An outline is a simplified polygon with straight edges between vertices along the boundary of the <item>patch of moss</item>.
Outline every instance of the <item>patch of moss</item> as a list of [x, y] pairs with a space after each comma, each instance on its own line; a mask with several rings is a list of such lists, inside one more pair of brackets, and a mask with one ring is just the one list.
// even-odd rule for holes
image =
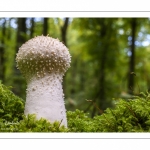
[[106, 109], [102, 115], [98, 115], [91, 119], [88, 114], [84, 112], [80, 110], [73, 111], [75, 112], [69, 111], [67, 112], [68, 128], [62, 127], [60, 122], [51, 123], [42, 117], [40, 120], [36, 120], [36, 116], [33, 114], [26, 116], [23, 114], [24, 110], [24, 101], [13, 93], [9, 88], [5, 86], [0, 83], [0, 132], [150, 132], [150, 93], [141, 93], [141, 96], [126, 100], [120, 99], [116, 101], [116, 105], [114, 109], [109, 109], [111, 108]]
[[22, 115], [24, 110], [24, 101], [13, 93], [10, 89], [12, 87], [7, 87], [4, 85], [0, 83], [0, 121], [6, 121], [4, 120], [11, 121], [17, 121], [21, 119], [22, 119]]

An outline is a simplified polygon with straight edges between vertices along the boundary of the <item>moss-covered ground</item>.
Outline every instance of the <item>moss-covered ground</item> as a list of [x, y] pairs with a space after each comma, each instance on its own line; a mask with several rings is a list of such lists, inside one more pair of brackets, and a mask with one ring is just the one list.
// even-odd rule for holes
[[0, 83], [0, 132], [150, 132], [150, 93], [141, 93], [141, 95], [137, 97], [133, 97], [132, 99], [124, 100], [122, 99], [116, 100], [115, 109], [109, 109], [111, 108], [106, 109], [102, 115], [96, 115], [93, 119], [86, 113], [80, 110], [73, 111], [67, 111], [68, 128], [62, 127], [60, 122], [51, 123], [42, 117], [40, 120], [36, 120], [35, 113], [27, 116], [24, 115], [24, 101], [13, 93], [10, 88]]

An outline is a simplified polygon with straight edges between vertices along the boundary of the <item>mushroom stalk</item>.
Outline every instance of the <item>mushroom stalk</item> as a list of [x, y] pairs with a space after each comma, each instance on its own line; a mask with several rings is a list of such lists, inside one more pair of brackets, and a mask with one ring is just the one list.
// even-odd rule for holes
[[62, 80], [61, 82], [62, 77], [58, 74], [59, 75], [53, 74], [49, 75], [42, 78], [37, 80], [38, 79], [32, 79], [32, 81], [28, 83], [27, 88], [27, 92], [25, 110], [24, 114], [36, 114], [36, 115], [39, 120], [42, 116], [43, 117], [47, 119], [51, 122], [58, 121], [62, 124], [67, 127], [66, 111], [65, 109], [64, 100], [64, 96], [62, 88]]
[[38, 119], [43, 118], [47, 119], [51, 122], [60, 121], [62, 126], [63, 125], [67, 127], [67, 123], [66, 112], [64, 102], [64, 96], [62, 86], [62, 79], [64, 74], [69, 67], [70, 67], [71, 57], [68, 50], [66, 46], [57, 39], [54, 39], [50, 37], [46, 36], [38, 36], [28, 41], [19, 48], [16, 59], [18, 69], [22, 72], [26, 79], [27, 83], [26, 99], [25, 108], [25, 115], [30, 114], [36, 114], [37, 118]]

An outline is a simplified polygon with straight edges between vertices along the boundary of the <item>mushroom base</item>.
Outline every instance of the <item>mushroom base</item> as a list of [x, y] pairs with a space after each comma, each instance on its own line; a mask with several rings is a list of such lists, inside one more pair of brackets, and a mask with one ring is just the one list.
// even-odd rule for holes
[[52, 74], [39, 79], [37, 79], [35, 78], [30, 81], [27, 86], [27, 93], [25, 107], [25, 112], [24, 110], [25, 115], [30, 114], [36, 114], [37, 118], [37, 119], [44, 118], [48, 120], [52, 123], [56, 121], [62, 122], [61, 123], [62, 126], [63, 124], [66, 128], [67, 126], [67, 122], [65, 106], [64, 101], [64, 96], [62, 86], [62, 76], [61, 76], [58, 74]]

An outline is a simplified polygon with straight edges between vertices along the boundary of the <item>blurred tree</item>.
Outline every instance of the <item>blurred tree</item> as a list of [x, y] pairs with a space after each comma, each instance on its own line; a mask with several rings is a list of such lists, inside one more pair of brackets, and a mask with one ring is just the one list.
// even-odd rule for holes
[[2, 33], [0, 47], [0, 80], [4, 81], [2, 82], [5, 83], [5, 68], [6, 70], [5, 66], [5, 62], [6, 64], [5, 59], [5, 43], [6, 29], [6, 19], [4, 18], [0, 20], [2, 20], [3, 21], [2, 26], [2, 30], [1, 31]]
[[131, 45], [130, 43], [131, 47], [130, 51], [129, 56], [130, 54], [129, 58], [130, 56], [129, 68], [129, 72], [128, 87], [128, 92], [129, 94], [133, 94], [134, 92], [134, 76], [136, 76], [135, 71], [135, 46], [136, 34], [137, 28], [136, 30], [137, 26], [137, 20], [136, 18], [132, 18], [130, 22], [131, 24]]
[[46, 36], [47, 36], [48, 32], [48, 28], [49, 30], [48, 26], [49, 27], [48, 25], [48, 20], [50, 19], [46, 18], [43, 18], [43, 35]]
[[[62, 26], [60, 27], [61, 31], [61, 39], [65, 46], [67, 47], [67, 37], [66, 39], [67, 35], [67, 31], [69, 20], [69, 18], [64, 18], [64, 21]], [[66, 85], [65, 87], [66, 83], [65, 85], [66, 81], [66, 74], [63, 79], [63, 91], [66, 95]]]
[[[79, 55], [77, 57], [77, 61], [74, 57], [72, 64], [72, 68], [75, 70], [76, 68], [76, 72], [73, 76], [75, 81], [75, 75], [79, 75], [77, 73], [77, 71], [81, 70], [80, 75], [78, 82], [80, 82], [80, 86], [79, 87], [85, 88], [83, 89], [79, 88], [78, 91], [87, 91], [87, 93], [85, 93], [86, 99], [92, 99], [94, 103], [96, 103], [99, 108], [103, 110], [107, 107], [111, 105], [111, 98], [113, 95], [114, 87], [110, 85], [113, 83], [115, 87], [115, 82], [113, 82], [113, 78], [115, 78], [115, 72], [113, 72], [115, 69], [116, 63], [116, 59], [118, 56], [118, 52], [117, 23], [117, 19], [103, 18], [83, 18], [81, 19], [74, 19], [73, 22], [73, 26], [78, 32], [77, 38], [77, 42], [78, 43], [74, 44], [80, 46], [75, 49], [80, 49]], [[87, 103], [84, 98], [82, 106], [84, 105], [85, 110], [93, 111], [92, 116], [96, 113], [98, 112], [92, 102], [91, 104], [90, 104], [86, 110]], [[80, 63], [78, 67], [73, 66], [75, 60], [79, 63]], [[86, 83], [83, 82], [86, 80]], [[81, 107], [81, 103], [79, 103], [80, 105]], [[74, 56], [75, 58], [75, 53]], [[86, 63], [83, 62], [85, 61]]]
[[34, 18], [31, 18], [30, 23], [31, 21], [30, 34], [30, 38], [33, 38], [35, 25]]
[[[110, 74], [112, 69], [112, 71], [114, 71], [113, 68], [115, 68], [116, 64], [117, 50], [118, 52], [117, 36], [116, 19], [112, 19], [102, 18], [104, 19], [100, 19], [94, 20], [95, 24], [95, 26], [99, 26], [99, 30], [98, 28], [97, 31], [97, 35], [99, 31], [99, 35], [95, 37], [97, 37], [98, 41], [97, 41], [96, 53], [93, 55], [98, 54], [96, 55], [98, 56], [94, 57], [97, 61], [97, 68], [95, 74], [95, 78], [97, 75], [98, 79], [97, 90], [94, 97], [95, 101], [97, 101], [97, 104], [98, 106], [101, 110], [101, 112], [107, 108], [109, 106], [110, 108], [111, 104], [111, 99], [106, 99], [110, 96], [105, 96], [108, 95], [109, 82], [107, 73]], [[92, 116], [94, 116], [95, 115], [96, 107], [94, 107], [93, 110]], [[93, 51], [91, 48], [90, 53], [92, 56]], [[110, 87], [110, 89], [111, 91], [113, 87]], [[94, 34], [96, 35], [96, 33]]]
[[67, 31], [69, 20], [69, 18], [65, 18], [64, 21], [63, 25], [61, 27], [61, 38], [64, 44], [67, 46], [67, 40], [66, 39], [67, 35]]
[[17, 30], [16, 45], [16, 54], [18, 51], [20, 46], [27, 40], [26, 35], [26, 18], [18, 18], [17, 21], [18, 26]]
[[11, 38], [11, 22], [13, 19], [14, 18], [10, 18], [6, 21], [8, 22], [7, 33], [7, 39], [10, 40]]
[[[19, 48], [22, 44], [26, 42], [27, 38], [27, 36], [26, 29], [27, 31], [26, 24], [26, 18], [18, 18], [17, 21], [17, 28], [16, 43], [16, 53], [18, 52]], [[14, 75], [13, 79], [14, 85], [13, 92], [18, 95], [22, 95], [21, 94], [24, 93], [23, 95], [25, 95], [25, 79], [22, 76], [20, 72], [16, 67], [16, 63], [15, 59], [16, 55], [14, 57]]]

